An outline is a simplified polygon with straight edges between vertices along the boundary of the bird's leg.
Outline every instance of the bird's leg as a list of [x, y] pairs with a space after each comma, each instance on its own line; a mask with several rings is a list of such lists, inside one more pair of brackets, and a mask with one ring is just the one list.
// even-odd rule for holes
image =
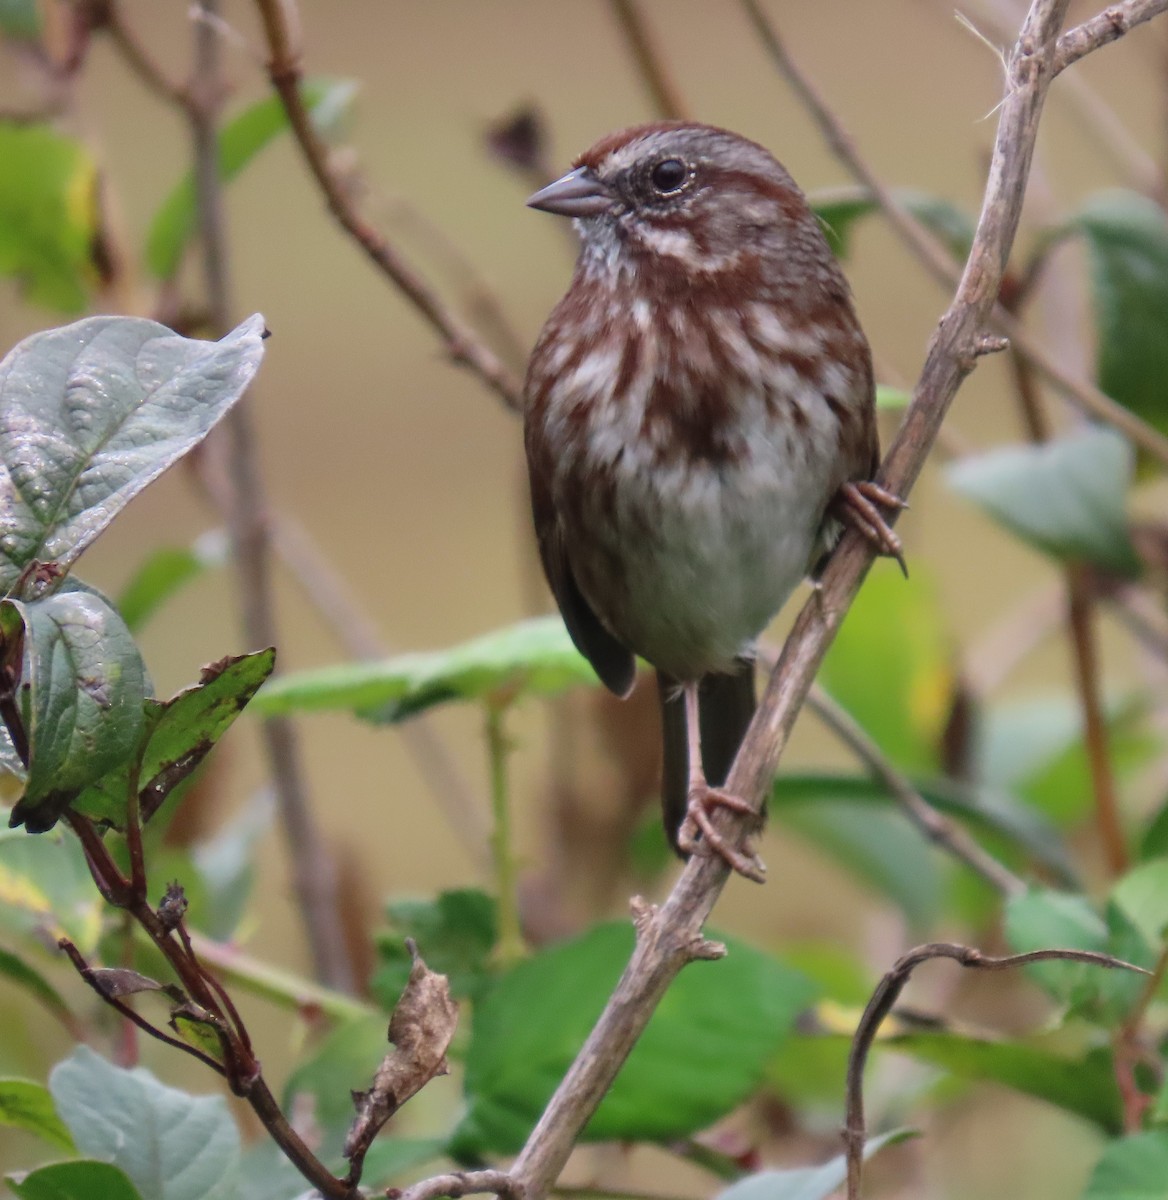
[[712, 787], [706, 780], [702, 763], [699, 702], [699, 685], [697, 681], [683, 684], [687, 731], [688, 763], [689, 778], [687, 812], [678, 833], [678, 845], [683, 853], [691, 854], [703, 847], [716, 854], [734, 871], [755, 882], [765, 882], [766, 867], [754, 852], [746, 853], [732, 845], [714, 826], [711, 817], [711, 809], [717, 806], [758, 819], [758, 811], [745, 800], [720, 788]]

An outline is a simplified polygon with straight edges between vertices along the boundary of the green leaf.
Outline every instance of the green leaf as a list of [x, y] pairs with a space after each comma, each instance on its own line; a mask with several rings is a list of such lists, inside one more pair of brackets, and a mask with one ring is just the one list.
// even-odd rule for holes
[[112, 1065], [83, 1045], [50, 1072], [50, 1091], [81, 1153], [112, 1162], [123, 1170], [148, 1200], [229, 1200], [237, 1195], [240, 1136], [222, 1096], [197, 1097], [165, 1086], [143, 1067], [125, 1071]]
[[0, 509], [6, 516], [0, 539], [0, 590], [8, 590], [34, 560], [66, 570], [132, 498], [200, 442], [242, 395], [263, 358], [264, 319], [256, 314], [217, 343], [184, 338], [149, 320], [125, 317], [95, 317], [26, 338], [0, 364]]
[[874, 571], [867, 580], [826, 657], [819, 680], [897, 765], [911, 771], [932, 771], [939, 764], [938, 743], [948, 717], [953, 683], [952, 650], [937, 594], [925, 571], [916, 568], [907, 582], [896, 570]]
[[87, 1159], [53, 1164], [34, 1170], [17, 1182], [12, 1175], [7, 1176], [8, 1186], [20, 1200], [142, 1200], [141, 1195], [126, 1174], [118, 1167], [106, 1162]]
[[25, 824], [32, 833], [48, 830], [83, 789], [129, 758], [137, 747], [143, 724], [143, 706], [149, 685], [140, 653], [119, 615], [97, 593], [64, 589], [37, 601], [0, 601], [0, 628], [8, 640], [23, 626], [23, 660], [19, 705], [30, 752], [24, 794], [10, 816], [12, 825]]
[[1131, 445], [1111, 428], [1089, 427], [1037, 446], [1008, 446], [965, 458], [945, 469], [947, 480], [954, 490], [975, 503], [1022, 540], [1045, 553], [1063, 561], [1085, 561], [1130, 578], [1138, 574], [1141, 566], [1129, 535], [1125, 504], [1132, 478], [1134, 459]]
[[[829, 1200], [846, 1182], [846, 1159], [840, 1155], [817, 1167], [762, 1171], [741, 1179], [717, 1194], [716, 1200]], [[865, 1143], [863, 1157], [866, 1162], [884, 1148], [918, 1136], [914, 1130], [900, 1129], [869, 1140]]]
[[1168, 1132], [1158, 1130], [1133, 1134], [1111, 1143], [1105, 1149], [1093, 1172], [1082, 1200], [1164, 1200], [1168, 1195]]
[[942, 1031], [924, 1030], [879, 1037], [878, 1048], [903, 1052], [920, 1061], [931, 1063], [963, 1079], [995, 1082], [1047, 1102], [1089, 1121], [1112, 1135], [1120, 1131], [1124, 1120], [1111, 1053], [1105, 1048], [1094, 1049], [1076, 1059], [1024, 1041], [999, 1041]]
[[[726, 959], [689, 965], [668, 989], [648, 1026], [585, 1131], [585, 1140], [667, 1140], [687, 1136], [709, 1125], [743, 1101], [762, 1080], [766, 1064], [790, 1030], [797, 1015], [813, 998], [814, 988], [804, 976], [740, 942], [729, 941]], [[465, 1071], [466, 1114], [452, 1140], [452, 1154], [514, 1151], [522, 1144], [600, 1013], [633, 948], [633, 931], [625, 922], [600, 925], [572, 941], [543, 950], [505, 973], [476, 1005]]]
[[506, 701], [522, 695], [551, 695], [573, 686], [596, 684], [596, 674], [572, 644], [559, 616], [526, 620], [442, 651], [410, 654], [378, 662], [348, 664], [286, 675], [271, 683], [256, 699], [256, 710], [268, 715], [310, 710], [347, 709], [382, 720], [398, 721], [436, 704], [452, 700]]
[[[255, 103], [224, 124], [218, 135], [219, 178], [226, 182], [232, 180], [273, 139], [288, 128], [287, 116], [279, 97], [272, 95]], [[146, 248], [146, 261], [151, 272], [160, 279], [171, 279], [177, 272], [186, 246], [194, 236], [196, 225], [196, 201], [193, 175], [189, 171], [158, 209], [148, 234]], [[354, 83], [346, 81], [310, 80], [301, 83], [302, 98], [317, 133], [326, 137], [341, 123], [351, 105], [357, 89]]]
[[117, 606], [130, 631], [138, 632], [163, 604], [185, 586], [209, 569], [224, 565], [229, 559], [229, 542], [220, 530], [214, 530], [202, 536], [191, 547], [166, 547], [151, 554], [139, 568], [117, 598]]
[[[271, 648], [239, 656], [229, 656], [202, 669], [199, 681], [165, 702], [151, 701], [147, 707], [148, 737], [141, 761], [140, 779], [142, 816], [149, 819], [175, 787], [189, 777], [246, 706], [275, 666], [275, 651]], [[100, 778], [78, 798], [74, 807], [91, 818], [120, 828], [124, 823], [129, 774], [128, 761]]]
[[94, 887], [80, 844], [74, 836], [60, 832], [35, 837], [22, 830], [0, 829], [0, 927], [29, 938], [31, 944], [55, 944], [59, 938], [67, 936], [86, 955], [96, 948], [101, 930], [102, 900]]
[[887, 410], [892, 411], [904, 409], [908, 406], [912, 398], [911, 392], [885, 385], [876, 385], [876, 405], [879, 410]]
[[[0, 978], [5, 978], [30, 992], [42, 1008], [50, 1012], [65, 1024], [72, 1022], [72, 1014], [60, 993], [45, 977], [16, 954], [0, 947]], [[0, 864], [0, 881], [5, 874]]]
[[1157, 947], [1163, 944], [1168, 926], [1168, 858], [1158, 858], [1144, 863], [1129, 871], [1113, 888], [1111, 898], [1150, 946]]
[[75, 1148], [68, 1130], [57, 1114], [49, 1091], [41, 1084], [22, 1079], [0, 1078], [0, 1125], [19, 1128], [37, 1135], [58, 1149], [68, 1153], [75, 1153]]
[[412, 961], [404, 939], [412, 937], [430, 969], [448, 977], [452, 995], [457, 999], [476, 997], [490, 981], [489, 959], [497, 938], [495, 901], [480, 889], [446, 890], [433, 899], [398, 898], [390, 900], [385, 907], [391, 928], [377, 933], [376, 942], [380, 965], [369, 985], [375, 998], [388, 1011], [395, 1006], [407, 981]]
[[1080, 231], [1086, 244], [1096, 327], [1098, 383], [1103, 391], [1161, 431], [1168, 430], [1168, 220], [1159, 204], [1135, 192], [1115, 190], [1092, 195], [1065, 228]]
[[16, 124], [0, 121], [0, 215], [0, 273], [20, 280], [30, 301], [60, 312], [73, 313], [83, 310], [98, 277], [92, 256], [98, 227], [97, 168], [83, 144], [42, 124]]
[[0, 34], [12, 38], [32, 39], [39, 35], [41, 24], [37, 0], [0, 0]]
[[775, 817], [838, 860], [862, 881], [897, 904], [915, 929], [927, 928], [937, 914], [942, 896], [938, 862], [924, 836], [897, 814], [876, 809], [869, 805], [838, 800], [829, 804], [817, 802], [798, 804], [786, 799]]

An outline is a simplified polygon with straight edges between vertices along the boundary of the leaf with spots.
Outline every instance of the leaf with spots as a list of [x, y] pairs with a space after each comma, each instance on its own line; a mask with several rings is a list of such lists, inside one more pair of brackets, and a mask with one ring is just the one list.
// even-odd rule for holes
[[[145, 820], [154, 814], [169, 794], [194, 771], [269, 676], [275, 664], [275, 651], [271, 648], [245, 655], [225, 658], [204, 668], [198, 683], [180, 692], [166, 702], [152, 701], [147, 705], [146, 718], [149, 730], [139, 771], [141, 811]], [[75, 808], [93, 819], [120, 828], [124, 826], [129, 774], [128, 759], [88, 787], [76, 801]]]

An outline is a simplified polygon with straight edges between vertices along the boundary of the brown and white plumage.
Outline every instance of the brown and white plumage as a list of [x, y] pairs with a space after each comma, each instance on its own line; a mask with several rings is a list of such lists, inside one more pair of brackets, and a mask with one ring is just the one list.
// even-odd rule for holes
[[835, 537], [829, 506], [847, 516], [856, 495], [848, 485], [868, 487], [878, 456], [871, 357], [844, 278], [805, 199], [784, 168], [762, 147], [728, 131], [700, 124], [659, 123], [614, 133], [577, 160], [573, 171], [531, 199], [531, 205], [575, 217], [583, 246], [569, 289], [549, 318], [532, 354], [526, 382], [525, 436], [534, 520], [543, 566], [571, 636], [608, 688], [623, 696], [633, 685], [635, 653], [650, 661], [666, 679], [688, 686], [721, 673], [738, 680], [717, 704], [733, 724], [725, 763], [705, 764], [714, 783], [729, 765], [754, 705], [749, 663], [756, 638]]

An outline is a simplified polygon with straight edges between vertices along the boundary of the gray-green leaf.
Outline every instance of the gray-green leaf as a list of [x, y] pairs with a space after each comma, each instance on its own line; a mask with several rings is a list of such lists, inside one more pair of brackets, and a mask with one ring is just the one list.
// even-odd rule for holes
[[1097, 375], [1101, 390], [1162, 431], [1168, 428], [1168, 219], [1160, 205], [1136, 192], [1113, 190], [1091, 196], [1066, 227], [1081, 232], [1087, 248], [1097, 335]]
[[263, 353], [264, 321], [257, 313], [217, 343], [184, 338], [153, 321], [124, 317], [96, 317], [31, 336], [16, 346], [0, 365], [0, 590], [8, 591], [34, 560], [67, 569], [131, 499], [201, 441], [243, 393], [258, 368]]
[[1125, 503], [1135, 461], [1130, 444], [1118, 433], [1102, 427], [1091, 427], [1039, 446], [1010, 446], [960, 460], [945, 472], [950, 485], [1024, 540], [1048, 554], [1063, 560], [1084, 560], [1128, 577], [1137, 575], [1141, 566], [1129, 536]]
[[118, 1165], [144, 1196], [154, 1200], [233, 1200], [238, 1195], [239, 1133], [222, 1096], [194, 1096], [163, 1085], [146, 1069], [123, 1070], [112, 1065], [83, 1045], [51, 1071], [50, 1089], [81, 1153]]

